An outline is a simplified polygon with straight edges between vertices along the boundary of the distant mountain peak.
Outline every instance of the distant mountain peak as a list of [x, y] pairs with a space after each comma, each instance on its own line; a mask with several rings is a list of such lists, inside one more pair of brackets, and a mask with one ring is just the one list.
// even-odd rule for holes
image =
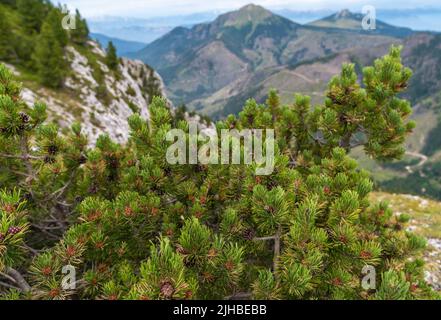
[[352, 18], [356, 15], [353, 13], [348, 9], [344, 9], [339, 12], [335, 14], [335, 18], [337, 19], [341, 19]]
[[[308, 23], [308, 25], [317, 27], [328, 28], [333, 28], [350, 30], [363, 31], [362, 27], [363, 15], [364, 14], [351, 12], [349, 9], [344, 9], [340, 11], [331, 15], [315, 21]], [[393, 26], [383, 22], [377, 19], [376, 24], [376, 30], [370, 31], [368, 32], [397, 37], [405, 37], [413, 33], [411, 29], [407, 28]]]
[[256, 12], [260, 12], [264, 11], [265, 12], [269, 12], [268, 10], [263, 7], [259, 5], [256, 5], [252, 3], [249, 4], [244, 6], [237, 11], [253, 12], [256, 13]]
[[253, 4], [248, 4], [238, 10], [231, 12], [225, 14], [219, 17], [223, 22], [225, 26], [240, 26], [246, 24], [250, 22], [254, 23], [258, 23], [274, 15], [271, 11], [268, 10], [261, 6]]

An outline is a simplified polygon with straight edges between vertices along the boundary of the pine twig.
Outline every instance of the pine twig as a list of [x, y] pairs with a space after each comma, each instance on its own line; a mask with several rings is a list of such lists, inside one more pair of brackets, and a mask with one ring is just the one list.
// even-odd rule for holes
[[0, 281], [0, 286], [10, 289], [15, 289], [19, 290], [21, 289], [17, 287], [4, 282]]
[[281, 246], [281, 229], [280, 226], [276, 234], [274, 242], [274, 253], [273, 270], [275, 277], [277, 280], [278, 261], [280, 256]]
[[29, 160], [32, 157], [29, 153], [28, 141], [25, 135], [22, 135], [20, 141], [21, 156], [27, 170], [28, 175], [34, 179], [35, 177], [34, 171], [32, 165], [29, 161]]
[[241, 293], [236, 293], [232, 295], [228, 296], [223, 299], [227, 300], [244, 299], [248, 299], [252, 297], [252, 293], [243, 292]]
[[282, 231], [280, 226], [276, 234], [277, 235], [272, 236], [256, 238], [253, 239], [253, 241], [274, 241], [274, 250], [273, 267], [273, 271], [276, 277], [277, 277], [277, 268], [281, 250], [281, 235]]
[[27, 282], [21, 274], [16, 270], [10, 267], [7, 267], [6, 270], [6, 274], [7, 274], [14, 279], [15, 282], [21, 291], [25, 293], [29, 292], [31, 289], [30, 285]]
[[276, 238], [276, 236], [270, 236], [266, 237], [258, 237], [253, 239], [253, 241], [266, 241], [275, 240]]
[[0, 153], [0, 157], [13, 159], [26, 160], [30, 159], [33, 160], [41, 160], [45, 159], [43, 157], [33, 156], [27, 154], [21, 155], [16, 155]]

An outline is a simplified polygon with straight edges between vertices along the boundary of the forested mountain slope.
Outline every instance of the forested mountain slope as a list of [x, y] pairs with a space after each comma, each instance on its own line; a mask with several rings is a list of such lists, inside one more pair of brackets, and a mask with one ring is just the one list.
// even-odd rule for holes
[[61, 23], [64, 16], [60, 7], [55, 7], [48, 2], [39, 0], [23, 1], [19, 0], [0, 3], [0, 61], [8, 64], [23, 85], [22, 98], [31, 105], [37, 100], [47, 104], [50, 118], [64, 128], [80, 121], [85, 132], [90, 135], [92, 143], [101, 133], [108, 133], [114, 140], [122, 142], [128, 139], [128, 127], [126, 119], [133, 113], [138, 112], [144, 117], [148, 117], [148, 107], [153, 95], [162, 95], [162, 80], [154, 70], [140, 61], [134, 61], [126, 59], [118, 59], [114, 53], [110, 55], [95, 42], [90, 39], [87, 24], [78, 11], [75, 16], [76, 28], [72, 30], [63, 30]]

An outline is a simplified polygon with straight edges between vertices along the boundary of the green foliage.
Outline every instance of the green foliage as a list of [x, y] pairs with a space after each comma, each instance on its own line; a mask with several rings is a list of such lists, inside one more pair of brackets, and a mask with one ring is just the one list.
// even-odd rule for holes
[[19, 191], [14, 190], [10, 193], [2, 189], [0, 192], [0, 271], [3, 271], [5, 268], [13, 266], [21, 261], [23, 257], [23, 253], [22, 246], [24, 242], [24, 235], [28, 229], [28, 225], [26, 220], [25, 201], [21, 200], [21, 195]]
[[70, 34], [62, 27], [62, 21], [65, 15], [61, 12], [61, 7], [54, 7], [50, 1], [35, 0], [29, 1], [23, 1], [19, 0], [16, 7], [12, 4], [8, 6], [0, 4], [0, 21], [1, 26], [0, 41], [0, 59], [9, 61], [15, 65], [21, 65], [37, 74], [41, 84], [56, 88], [61, 86], [65, 75], [67, 71], [64, 59], [64, 49], [70, 42]]
[[76, 10], [75, 19], [75, 28], [72, 30], [70, 32], [71, 39], [73, 43], [80, 45], [84, 45], [89, 39], [89, 29], [86, 20], [83, 18], [78, 10]]
[[50, 6], [49, 2], [45, 0], [17, 0], [17, 7], [18, 11], [21, 15], [22, 19], [22, 23], [25, 29], [29, 33], [39, 33], [46, 15]]
[[148, 73], [147, 74], [143, 74], [142, 81], [142, 90], [144, 94], [148, 96], [149, 103], [152, 103], [153, 98], [157, 96], [162, 96], [162, 91], [160, 87], [160, 83], [155, 75], [155, 74], [154, 70], [147, 66]]
[[11, 48], [11, 43], [13, 39], [12, 35], [10, 31], [11, 29], [11, 25], [8, 19], [7, 18], [6, 13], [3, 8], [4, 7], [0, 7], [0, 60], [7, 61], [13, 58], [13, 57], [15, 53], [12, 47]]
[[65, 37], [64, 30], [59, 27], [60, 22], [58, 21], [59, 16], [55, 9], [48, 17], [43, 24], [41, 32], [38, 39], [33, 58], [34, 60], [38, 75], [42, 84], [46, 86], [57, 88], [61, 86], [63, 81], [66, 63], [64, 57], [63, 45], [60, 41], [66, 42], [67, 38]]
[[[426, 242], [405, 230], [406, 216], [395, 217], [386, 203], [371, 204], [367, 198], [373, 187], [367, 172], [360, 170], [348, 153], [363, 133], [361, 143], [374, 158], [396, 158], [402, 154], [401, 146], [412, 126], [406, 121], [409, 114], [408, 103], [396, 97], [406, 86], [411, 73], [400, 64], [399, 49], [393, 48], [389, 54], [364, 71], [365, 90], [359, 85], [352, 65], [343, 66], [342, 74], [330, 81], [327, 104], [311, 109], [309, 97], [298, 96], [292, 105], [282, 106], [276, 92], [270, 93], [267, 105], [259, 105], [250, 99], [238, 117], [232, 116], [215, 124], [219, 136], [222, 129], [273, 128], [276, 134], [275, 167], [272, 176], [256, 176], [255, 165], [170, 165], [164, 157], [171, 142], [166, 142], [166, 133], [174, 127], [187, 131], [188, 123], [173, 117], [164, 98], [154, 97], [149, 108], [150, 117], [148, 121], [135, 114], [129, 118], [130, 139], [127, 144], [119, 145], [103, 134], [92, 149], [77, 124], [65, 135], [60, 135], [56, 126], [44, 123], [44, 106], [38, 104], [29, 109], [20, 99], [20, 87], [5, 67], [0, 67], [0, 180], [7, 190], [0, 197], [2, 203], [11, 204], [18, 219], [5, 225], [19, 224], [26, 234], [26, 246], [21, 250], [39, 250], [31, 261], [14, 249], [15, 243], [22, 243], [23, 237], [6, 244], [0, 253], [1, 261], [21, 272], [30, 286], [17, 286], [21, 297], [40, 299], [229, 299], [244, 297], [259, 299], [416, 299], [437, 297], [423, 280], [423, 263], [417, 258]], [[67, 265], [76, 267], [78, 286], [73, 291], [62, 287], [62, 268]], [[377, 273], [377, 290], [364, 290], [360, 282], [366, 265], [374, 267]], [[0, 288], [4, 298], [18, 298], [17, 292]], [[32, 223], [32, 230], [25, 230], [26, 221]], [[17, 185], [22, 193], [12, 191]]]
[[117, 70], [117, 68], [119, 64], [119, 62], [116, 49], [112, 42], [110, 41], [107, 47], [106, 52], [107, 50], [106, 62], [107, 66], [112, 70]]
[[59, 8], [55, 8], [50, 11], [45, 20], [51, 27], [53, 33], [58, 43], [61, 47], [65, 47], [68, 43], [68, 39], [69, 40], [67, 31], [63, 28], [62, 23], [61, 23], [64, 17], [63, 13], [61, 12]]

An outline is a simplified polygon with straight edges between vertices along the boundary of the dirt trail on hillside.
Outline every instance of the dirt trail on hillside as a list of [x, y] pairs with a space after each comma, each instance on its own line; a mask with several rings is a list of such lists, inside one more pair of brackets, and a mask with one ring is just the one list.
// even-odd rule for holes
[[406, 170], [411, 174], [413, 173], [413, 169], [416, 168], [421, 167], [428, 161], [428, 157], [425, 155], [420, 153], [408, 151], [407, 150], [406, 155], [407, 155], [421, 159], [421, 160], [417, 165], [411, 166], [406, 166]]

